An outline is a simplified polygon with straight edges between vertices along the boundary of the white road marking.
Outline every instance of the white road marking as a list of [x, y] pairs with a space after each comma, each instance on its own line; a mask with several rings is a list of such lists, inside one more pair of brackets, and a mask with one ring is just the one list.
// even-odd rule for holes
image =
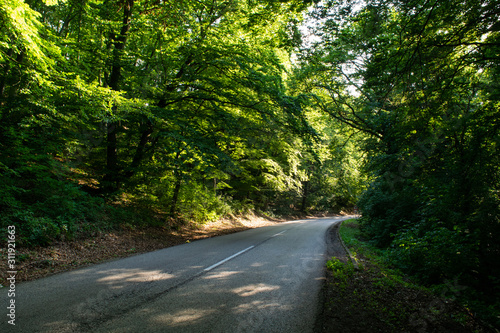
[[255, 247], [253, 245], [237, 253], [230, 256], [225, 259], [220, 261], [215, 264], [204, 269], [204, 271], [209, 271], [236, 257], [253, 248]]
[[[249, 247], [224, 259], [220, 261], [215, 264], [208, 267], [204, 269], [205, 272], [209, 271], [215, 268], [232, 259], [255, 247], [255, 245], [253, 245]], [[278, 236], [282, 234], [288, 230], [284, 230], [274, 235], [267, 239], [269, 239]]]

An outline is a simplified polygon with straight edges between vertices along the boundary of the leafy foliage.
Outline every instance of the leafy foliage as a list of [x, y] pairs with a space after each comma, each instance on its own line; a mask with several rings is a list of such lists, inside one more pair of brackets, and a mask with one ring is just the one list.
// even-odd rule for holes
[[[120, 222], [133, 227], [145, 224], [136, 214], [156, 216], [144, 219], [155, 225], [177, 220], [201, 223], [229, 214], [255, 209], [277, 214], [312, 209], [338, 209], [353, 204], [354, 196], [347, 200], [318, 202], [307, 194], [304, 186], [313, 176], [305, 171], [317, 146], [310, 148], [318, 134], [308, 118], [306, 110], [308, 99], [304, 94], [290, 92], [287, 81], [291, 67], [291, 53], [300, 43], [299, 25], [309, 1], [149, 1], [137, 0], [115, 1], [30, 1], [10, 0], [0, 3], [0, 194], [1, 226], [17, 225], [23, 245], [45, 245], [56, 239], [72, 238], [113, 227]], [[326, 189], [335, 193], [341, 185]]]
[[364, 233], [379, 247], [391, 249], [393, 261], [409, 272], [414, 273], [427, 283], [438, 283], [446, 278], [459, 277], [460, 281], [478, 291], [477, 296], [487, 290], [497, 290], [500, 267], [498, 263], [499, 248], [494, 240], [500, 233], [500, 216], [498, 140], [500, 136], [498, 122], [498, 41], [499, 33], [498, 16], [500, 10], [496, 1], [414, 1], [369, 1], [356, 7], [352, 1], [328, 1], [316, 7], [313, 15], [323, 23], [316, 28], [321, 41], [301, 53], [302, 67], [299, 72], [309, 90], [314, 93], [317, 107], [335, 119], [370, 136], [362, 145], [369, 157], [364, 169], [372, 175], [372, 181], [359, 203], [363, 216]]

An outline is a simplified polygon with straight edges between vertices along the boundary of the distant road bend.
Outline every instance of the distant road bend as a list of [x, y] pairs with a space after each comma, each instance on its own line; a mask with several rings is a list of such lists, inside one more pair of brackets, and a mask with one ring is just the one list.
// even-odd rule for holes
[[[93, 332], [135, 333], [140, 332], [301, 332], [312, 332], [318, 307], [318, 298], [327, 257], [326, 231], [333, 225], [351, 217], [333, 217], [288, 222], [198, 241], [64, 273], [18, 285], [16, 292], [16, 326], [8, 325], [5, 314], [0, 327], [0, 332]], [[2, 288], [2, 307], [6, 312], [7, 288]]]

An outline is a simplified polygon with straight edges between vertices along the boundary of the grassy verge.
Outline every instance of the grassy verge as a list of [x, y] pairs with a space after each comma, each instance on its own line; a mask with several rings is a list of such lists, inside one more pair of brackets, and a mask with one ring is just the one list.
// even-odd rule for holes
[[356, 219], [344, 222], [340, 229], [340, 235], [358, 265], [357, 269], [351, 262], [346, 262], [333, 258], [327, 263], [328, 271], [322, 328], [323, 332], [343, 331], [348, 332], [489, 332], [486, 328], [475, 322], [467, 309], [459, 305], [455, 300], [460, 288], [450, 281], [448, 289], [438, 294], [416, 284], [400, 272], [391, 268], [383, 258], [383, 253], [362, 240]]

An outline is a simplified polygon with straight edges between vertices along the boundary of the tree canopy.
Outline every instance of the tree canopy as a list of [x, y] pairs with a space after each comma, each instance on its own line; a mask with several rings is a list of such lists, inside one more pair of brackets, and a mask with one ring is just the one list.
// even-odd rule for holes
[[[302, 157], [319, 162], [316, 149], [321, 145], [317, 131], [308, 119], [308, 95], [291, 93], [288, 81], [292, 71], [292, 53], [300, 44], [299, 25], [308, 3], [303, 1], [136, 1], [69, 1], [6, 1], [1, 6], [2, 27], [0, 97], [2, 213], [3, 224], [18, 224], [21, 236], [29, 244], [45, 243], [56, 237], [71, 237], [82, 230], [95, 228], [94, 223], [121, 205], [146, 206], [163, 215], [200, 222], [227, 214], [252, 209], [287, 211], [314, 209], [306, 202], [317, 200], [304, 187], [311, 176]], [[326, 201], [313, 207], [318, 210], [341, 209], [356, 202], [355, 195], [344, 194], [344, 199]], [[318, 189], [318, 196], [336, 196], [324, 194]]]

